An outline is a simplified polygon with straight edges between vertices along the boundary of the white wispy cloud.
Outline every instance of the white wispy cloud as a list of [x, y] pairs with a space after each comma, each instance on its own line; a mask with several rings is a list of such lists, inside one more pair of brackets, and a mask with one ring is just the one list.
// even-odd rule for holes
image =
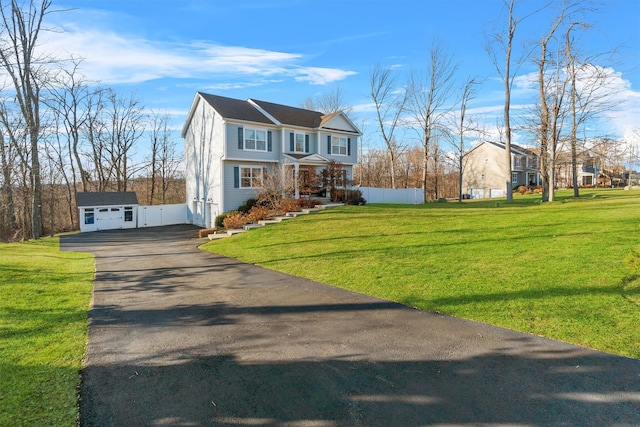
[[138, 83], [163, 78], [198, 79], [231, 76], [259, 81], [267, 77], [289, 78], [315, 85], [323, 85], [342, 80], [356, 72], [335, 68], [309, 67], [301, 64], [306, 60], [303, 54], [273, 51], [240, 46], [228, 46], [202, 41], [195, 41], [187, 43], [160, 42], [139, 38], [131, 38], [113, 31], [97, 29], [83, 28], [77, 25], [66, 24], [64, 32], [47, 33], [43, 35], [43, 44], [49, 52], [58, 57], [68, 57], [72, 55], [83, 59], [80, 69], [89, 79], [109, 84], [128, 83]]

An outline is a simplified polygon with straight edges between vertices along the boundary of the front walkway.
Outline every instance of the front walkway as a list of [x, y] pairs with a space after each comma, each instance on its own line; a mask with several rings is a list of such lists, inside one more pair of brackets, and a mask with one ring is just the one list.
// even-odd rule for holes
[[242, 263], [197, 249], [197, 229], [188, 225], [70, 235], [61, 237], [62, 249], [94, 252], [97, 270], [90, 323], [88, 352], [81, 393], [81, 422], [82, 426], [213, 425], [242, 426], [342, 426], [505, 425], [630, 426], [640, 423], [640, 361], [613, 356], [533, 336], [406, 307]]

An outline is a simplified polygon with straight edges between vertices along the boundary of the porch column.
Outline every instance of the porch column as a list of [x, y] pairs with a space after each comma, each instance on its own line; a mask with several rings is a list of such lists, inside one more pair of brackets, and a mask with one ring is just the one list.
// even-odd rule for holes
[[299, 165], [296, 161], [296, 163], [294, 163], [294, 187], [295, 189], [294, 196], [295, 200], [300, 198], [299, 185], [298, 179], [299, 171]]
[[286, 198], [286, 192], [287, 172], [287, 166], [286, 164], [282, 166], [281, 175], [282, 173], [281, 180], [281, 194], [282, 198]]

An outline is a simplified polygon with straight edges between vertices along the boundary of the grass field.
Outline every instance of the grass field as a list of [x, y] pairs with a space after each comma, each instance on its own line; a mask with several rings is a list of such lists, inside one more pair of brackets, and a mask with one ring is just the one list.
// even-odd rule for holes
[[90, 254], [59, 252], [59, 238], [45, 238], [38, 241], [0, 245], [0, 426], [75, 426], [78, 414], [76, 390], [87, 338], [87, 320], [93, 276], [93, 258]]
[[206, 244], [207, 250], [273, 269], [355, 291], [399, 302], [411, 306], [467, 318], [640, 359], [640, 262], [632, 254], [640, 249], [640, 191], [606, 190], [583, 190], [581, 198], [573, 199], [570, 192], [558, 191], [556, 203], [540, 204], [538, 196], [515, 196], [512, 204], [497, 200], [439, 203], [420, 205], [386, 205], [346, 206], [328, 210]]

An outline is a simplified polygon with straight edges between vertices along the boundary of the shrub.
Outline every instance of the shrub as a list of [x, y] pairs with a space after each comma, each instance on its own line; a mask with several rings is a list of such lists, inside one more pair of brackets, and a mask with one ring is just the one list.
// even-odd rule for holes
[[203, 238], [208, 236], [209, 234], [213, 234], [216, 230], [216, 228], [207, 228], [205, 229], [200, 229], [198, 232], [198, 234], [199, 238]]
[[441, 198], [443, 197], [439, 198], [435, 201], [438, 203], [447, 203], [447, 199], [445, 198]]
[[317, 205], [321, 204], [319, 199], [302, 199], [300, 200], [299, 200], [301, 209], [302, 208], [313, 208]]
[[270, 209], [276, 209], [282, 198], [281, 194], [277, 192], [271, 191], [269, 192], [265, 192], [261, 193], [258, 197], [257, 204], [266, 207]]
[[344, 203], [348, 205], [363, 205], [367, 202], [362, 196], [362, 192], [359, 190], [345, 190], [331, 189], [331, 200], [334, 202], [339, 202]]
[[251, 199], [246, 200], [244, 204], [240, 206], [239, 206], [237, 210], [242, 213], [248, 213], [251, 209], [252, 207], [256, 205], [258, 201], [253, 198], [249, 198]]
[[284, 212], [282, 213], [291, 212], [296, 212], [300, 210], [301, 206], [301, 201], [294, 199], [285, 199], [281, 200], [278, 206], [278, 210]]
[[268, 219], [271, 215], [272, 211], [268, 208], [264, 206], [257, 205], [252, 207], [246, 217], [248, 223], [256, 223], [259, 221]]
[[224, 226], [223, 222], [227, 215], [227, 214], [224, 213], [217, 216], [216, 217], [214, 223], [216, 227], [220, 228], [224, 227]]
[[522, 185], [518, 187], [517, 188], [515, 191], [522, 195], [527, 194], [531, 191], [526, 187], [527, 186]]
[[241, 212], [235, 211], [227, 213], [226, 217], [223, 221], [224, 227], [228, 229], [236, 229], [241, 228], [248, 223], [247, 216]]

